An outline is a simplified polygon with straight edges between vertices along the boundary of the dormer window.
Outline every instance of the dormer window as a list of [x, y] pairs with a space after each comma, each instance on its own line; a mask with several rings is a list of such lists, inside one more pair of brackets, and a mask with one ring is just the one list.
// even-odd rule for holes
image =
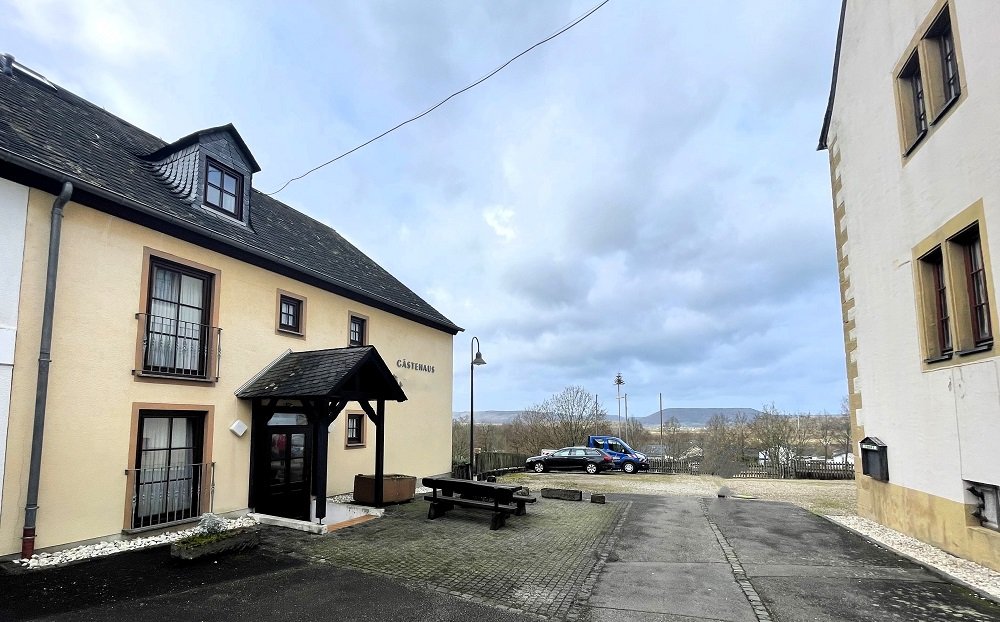
[[205, 195], [204, 203], [209, 206], [232, 216], [238, 219], [242, 219], [242, 184], [243, 176], [235, 171], [222, 165], [211, 159], [207, 159], [206, 166]]

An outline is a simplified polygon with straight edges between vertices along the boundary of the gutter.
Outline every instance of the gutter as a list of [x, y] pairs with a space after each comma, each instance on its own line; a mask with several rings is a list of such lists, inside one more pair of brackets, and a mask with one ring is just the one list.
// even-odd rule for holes
[[[110, 190], [62, 173], [42, 164], [18, 155], [4, 148], [0, 148], [0, 158], [15, 166], [56, 181], [72, 179], [76, 189], [128, 208], [161, 221], [240, 250], [336, 287], [376, 303], [376, 307], [399, 315], [399, 311], [406, 315], [400, 316], [454, 335], [465, 330], [452, 323], [444, 323], [414, 310], [402, 308], [379, 296], [341, 283], [332, 283], [329, 277], [308, 267], [292, 262], [266, 250], [247, 245], [218, 232], [172, 216], [153, 206], [145, 204]], [[368, 305], [363, 299], [358, 301]]]
[[25, 517], [22, 538], [21, 558], [30, 558], [34, 553], [36, 518], [41, 462], [41, 457], [50, 363], [53, 322], [63, 209], [73, 193], [74, 186], [66, 180], [52, 206], [47, 268], [36, 386], [36, 393]]

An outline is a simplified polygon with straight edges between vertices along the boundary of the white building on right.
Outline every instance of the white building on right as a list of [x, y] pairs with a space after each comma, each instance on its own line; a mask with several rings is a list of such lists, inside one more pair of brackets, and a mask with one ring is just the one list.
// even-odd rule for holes
[[18, 325], [20, 290], [28, 198], [28, 189], [0, 178], [0, 500], [2, 498], [10, 409], [16, 329]]
[[858, 498], [860, 515], [1000, 571], [1000, 532], [998, 528], [998, 487], [1000, 483], [1000, 386], [997, 291], [1000, 286], [1000, 237], [991, 238], [990, 231], [1000, 230], [1000, 4], [998, 0], [844, 0], [830, 96], [818, 148], [829, 152], [840, 276], [851, 413], [859, 461]]

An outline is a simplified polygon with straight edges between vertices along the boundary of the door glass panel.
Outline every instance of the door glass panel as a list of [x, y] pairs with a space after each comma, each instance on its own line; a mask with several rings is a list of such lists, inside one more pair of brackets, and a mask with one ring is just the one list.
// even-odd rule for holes
[[268, 426], [275, 426], [308, 425], [308, 420], [305, 414], [298, 413], [275, 413], [268, 422]]
[[283, 434], [272, 434], [271, 437], [271, 453], [270, 451], [271, 460], [281, 460], [285, 459], [286, 455], [287, 435], [282, 433]]
[[271, 460], [271, 477], [270, 484], [275, 485], [279, 485], [285, 483], [285, 476], [284, 461], [280, 460]]
[[170, 420], [166, 418], [148, 418], [143, 421], [143, 427], [142, 450], [161, 449], [169, 448], [169, 424]]
[[300, 433], [298, 434], [291, 434], [291, 458], [300, 458], [304, 456], [305, 434]]
[[294, 483], [299, 483], [304, 481], [304, 458], [293, 458], [290, 462], [290, 469], [289, 482]]

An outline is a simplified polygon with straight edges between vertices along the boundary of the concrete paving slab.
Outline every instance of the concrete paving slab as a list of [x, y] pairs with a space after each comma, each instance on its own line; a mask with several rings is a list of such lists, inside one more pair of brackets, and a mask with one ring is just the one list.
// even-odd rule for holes
[[603, 609], [595, 608], [588, 611], [588, 622], [730, 622], [726, 620], [707, 618], [703, 616], [693, 617], [670, 614], [664, 614], [640, 612], [629, 610]]
[[710, 517], [728, 537], [742, 562], [754, 564], [790, 564], [834, 566], [856, 566], [860, 562], [870, 565], [904, 567], [915, 567], [912, 563], [884, 549], [873, 546], [845, 529], [831, 527], [830, 522], [803, 509], [786, 503], [731, 499], [715, 499], [708, 504]]
[[945, 581], [940, 576], [923, 568], [870, 566], [839, 566], [771, 564], [742, 564], [748, 577], [805, 577], [828, 578], [879, 579], [906, 581], [918, 581], [941, 582]]
[[888, 580], [796, 578], [768, 578], [752, 579], [774, 619], [785, 622], [809, 621], [814, 622], [997, 622], [1000, 618], [1000, 605], [985, 600], [968, 590], [949, 583]]
[[642, 562], [648, 561], [695, 562], [724, 561], [718, 545], [708, 524], [704, 519], [698, 500], [693, 498], [673, 498], [667, 503], [658, 502], [659, 497], [646, 497], [634, 496], [629, 498], [630, 503], [629, 518], [623, 527], [623, 532], [611, 554], [610, 560]]
[[757, 622], [757, 618], [740, 588], [734, 581], [729, 565], [723, 562], [718, 563], [608, 563], [588, 603], [590, 607], [679, 616], [697, 617], [736, 622]]

